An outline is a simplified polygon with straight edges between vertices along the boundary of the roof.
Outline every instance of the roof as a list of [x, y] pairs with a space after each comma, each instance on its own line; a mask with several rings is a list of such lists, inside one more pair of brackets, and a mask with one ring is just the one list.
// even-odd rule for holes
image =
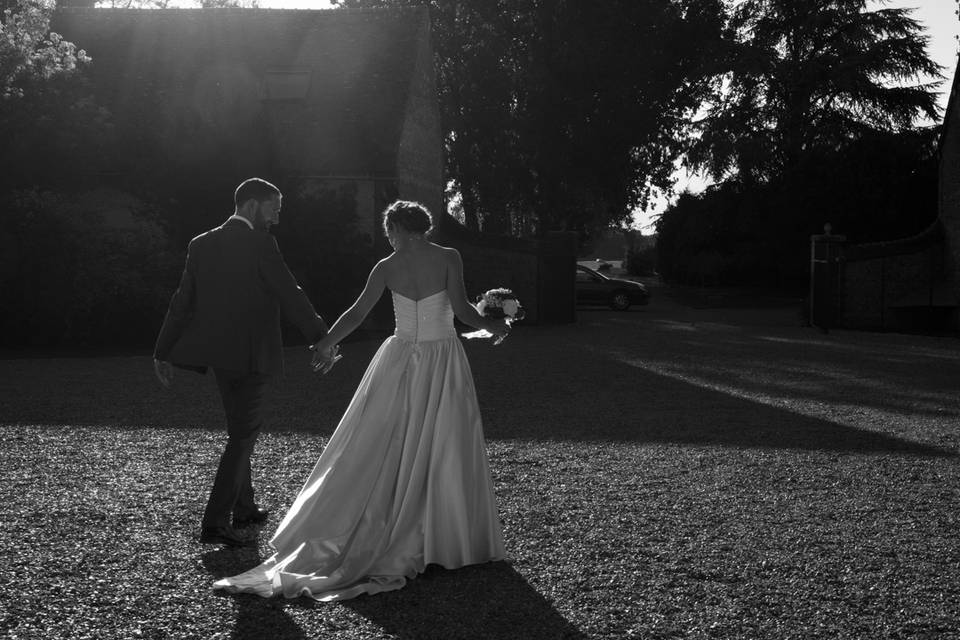
[[958, 65], [955, 70], [953, 79], [951, 83], [951, 87], [947, 106], [944, 113], [943, 126], [940, 133], [939, 146], [941, 149], [947, 139], [947, 133], [950, 128], [950, 123], [954, 110], [957, 108], [955, 104], [960, 88], [960, 61], [958, 61]]
[[131, 131], [153, 131], [160, 144], [173, 139], [197, 146], [249, 135], [266, 136], [274, 165], [282, 171], [313, 175], [393, 176], [396, 172], [396, 157], [420, 40], [428, 36], [429, 20], [426, 8], [355, 10], [169, 9], [165, 10], [61, 9], [55, 14], [52, 28], [92, 56], [90, 71], [99, 95]]

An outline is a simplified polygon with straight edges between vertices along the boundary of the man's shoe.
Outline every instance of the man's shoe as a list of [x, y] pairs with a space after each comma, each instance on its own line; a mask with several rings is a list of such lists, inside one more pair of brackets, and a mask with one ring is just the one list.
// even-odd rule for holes
[[268, 510], [257, 507], [255, 510], [242, 516], [235, 515], [233, 518], [233, 526], [237, 528], [243, 528], [252, 525], [257, 525], [265, 523], [268, 519], [270, 512]]
[[254, 540], [243, 537], [231, 527], [226, 526], [220, 527], [203, 527], [200, 532], [199, 541], [204, 544], [223, 544], [228, 546], [239, 547], [253, 546]]

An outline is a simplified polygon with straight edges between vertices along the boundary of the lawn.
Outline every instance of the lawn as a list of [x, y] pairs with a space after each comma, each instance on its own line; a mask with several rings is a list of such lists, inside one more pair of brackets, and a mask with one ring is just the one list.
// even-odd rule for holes
[[[625, 313], [586, 309], [574, 326], [518, 326], [505, 344], [467, 343], [477, 382], [509, 560], [452, 571], [431, 568], [400, 591], [335, 604], [229, 595], [210, 590], [213, 579], [247, 569], [264, 557], [276, 517], [259, 533], [259, 549], [231, 550], [197, 544], [197, 526], [223, 437], [213, 378], [179, 372], [173, 390], [165, 391], [153, 379], [149, 357], [0, 359], [0, 636], [14, 638], [519, 638], [960, 638], [960, 342], [951, 338], [836, 332], [826, 335], [796, 325], [795, 316], [778, 310], [692, 309], [661, 300]], [[379, 340], [346, 343], [343, 360], [326, 378], [310, 374], [303, 349], [287, 351], [288, 376], [270, 393], [270, 428], [259, 443], [253, 468], [260, 501], [281, 512], [288, 507], [334, 428]]]

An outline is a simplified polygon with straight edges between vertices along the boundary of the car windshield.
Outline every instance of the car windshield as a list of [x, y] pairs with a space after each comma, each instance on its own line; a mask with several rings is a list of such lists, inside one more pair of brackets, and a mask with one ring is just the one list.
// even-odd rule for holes
[[610, 278], [599, 272], [589, 268], [581, 265], [579, 268], [581, 271], [581, 273], [585, 273], [598, 279], [607, 280]]

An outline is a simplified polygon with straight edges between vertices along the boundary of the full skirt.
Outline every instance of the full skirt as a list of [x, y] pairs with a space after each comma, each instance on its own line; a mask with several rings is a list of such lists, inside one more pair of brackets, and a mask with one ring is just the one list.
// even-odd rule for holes
[[269, 597], [281, 594], [288, 598], [307, 596], [324, 602], [397, 589], [433, 563], [449, 569], [504, 558], [504, 550], [472, 374], [461, 343], [457, 338], [417, 343], [392, 336], [385, 341], [372, 360], [338, 426], [309, 477], [269, 543], [276, 552], [262, 564], [242, 574], [217, 581], [213, 587]]

